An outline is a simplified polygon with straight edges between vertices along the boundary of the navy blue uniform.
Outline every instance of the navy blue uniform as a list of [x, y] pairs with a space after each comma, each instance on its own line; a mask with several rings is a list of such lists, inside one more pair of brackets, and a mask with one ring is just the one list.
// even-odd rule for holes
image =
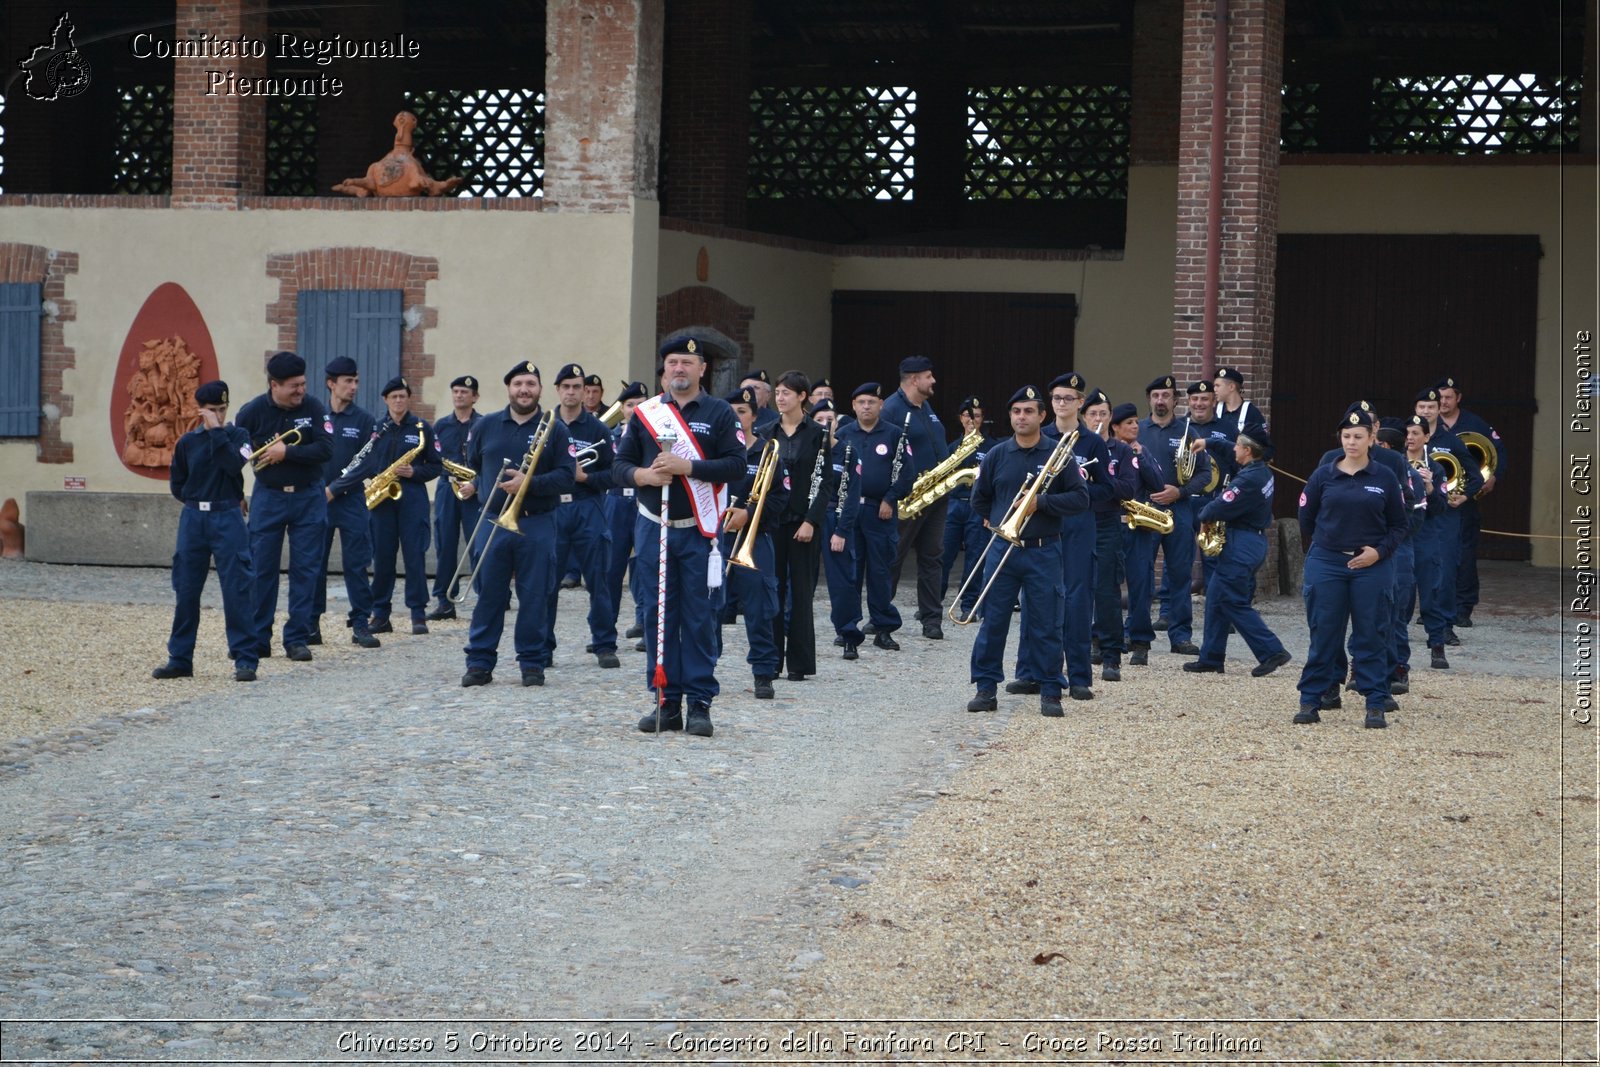
[[[696, 525], [689, 487], [683, 477], [675, 477], [668, 495], [667, 572], [664, 663], [668, 684], [663, 695], [670, 706], [680, 707], [684, 696], [693, 704], [708, 705], [720, 690], [715, 676], [721, 589], [708, 586], [712, 542]], [[633, 473], [640, 467], [649, 467], [661, 448], [636, 408], [617, 455], [613, 475], [616, 485], [636, 485], [638, 510], [634, 538], [639, 591], [645, 599], [646, 688], [651, 688], [657, 659], [658, 566], [660, 558], [661, 486], [637, 486]], [[701, 392], [680, 407], [667, 393], [662, 401], [678, 409], [704, 458], [693, 461], [691, 478], [722, 486], [740, 479], [746, 471], [746, 451], [736, 415], [726, 401]]]
[[[945, 529], [941, 584], [941, 601], [949, 589], [951, 571], [958, 553], [963, 554], [963, 569], [958, 583], [958, 590], [969, 578], [988, 541], [981, 518], [970, 506], [971, 485], [961, 485], [950, 493]], [[997, 440], [987, 435], [982, 435], [982, 441], [961, 469], [978, 467]], [[964, 616], [976, 598], [978, 590], [975, 581], [967, 590], [959, 609]], [[950, 444], [952, 452], [960, 439]]]
[[[642, 631], [644, 624], [644, 609], [643, 598], [638, 589], [638, 569], [636, 563], [629, 569], [635, 552], [634, 532], [637, 519], [636, 490], [632, 485], [620, 485], [615, 481], [614, 466], [604, 471], [596, 471], [590, 475], [590, 484], [605, 491], [605, 511], [609, 538], [606, 569], [604, 579], [612, 610], [610, 629], [615, 632], [621, 605], [621, 594], [624, 575], [629, 574], [629, 593], [633, 601], [635, 625]], [[631, 422], [625, 421], [608, 431], [614, 459]]]
[[252, 565], [246, 528], [240, 507], [243, 497], [243, 469], [252, 450], [246, 432], [234, 425], [215, 429], [195, 428], [181, 437], [175, 448], [169, 476], [170, 492], [183, 504], [172, 568], [172, 583], [177, 599], [168, 647], [170, 665], [192, 671], [203, 587], [214, 559], [221, 587], [229, 654], [237, 669], [254, 669], [258, 662], [251, 583]]
[[1221, 666], [1225, 660], [1230, 625], [1237, 630], [1259, 662], [1284, 652], [1284, 646], [1253, 607], [1254, 575], [1267, 555], [1266, 531], [1272, 524], [1272, 499], [1276, 482], [1267, 463], [1258, 459], [1239, 469], [1226, 488], [1200, 510], [1200, 522], [1225, 522], [1225, 542], [1208, 579], [1203, 636], [1198, 663]]
[[[772, 527], [779, 610], [773, 620], [774, 635], [780, 658], [790, 675], [815, 675], [817, 664], [814, 618], [814, 603], [821, 559], [823, 522], [832, 474], [825, 427], [804, 418], [792, 434], [785, 431], [781, 419], [764, 432], [779, 444], [783, 469], [791, 481], [783, 512], [778, 513]], [[808, 522], [813, 534], [808, 542], [797, 541], [794, 535]], [[816, 496], [810, 493], [815, 482]]]
[[[1129, 646], [1148, 648], [1153, 637], [1149, 606], [1154, 596], [1153, 561], [1162, 536], [1157, 531], [1144, 527], [1129, 527], [1125, 519], [1121, 531], [1128, 598], [1127, 635]], [[1137, 491], [1132, 499], [1150, 504], [1150, 494], [1163, 488], [1164, 482], [1158, 465], [1148, 462], [1141, 453], [1133, 453], [1132, 465], [1137, 475]], [[1141, 626], [1135, 626], [1136, 615], [1141, 621]]]
[[513, 580], [517, 589], [518, 612], [514, 627], [514, 648], [521, 671], [542, 671], [544, 664], [541, 651], [544, 633], [553, 622], [549, 617], [549, 589], [554, 577], [555, 554], [554, 511], [561, 495], [572, 488], [575, 468], [565, 424], [557, 417], [533, 473], [517, 521], [520, 537], [491, 524], [509, 502], [507, 493], [494, 490], [505, 460], [507, 470], [519, 469], [529, 454], [542, 412], [537, 409], [524, 421], [517, 422], [509, 407], [479, 419], [469, 447], [469, 465], [478, 472], [477, 494], [492, 514], [482, 525], [472, 550], [479, 558], [478, 593], [465, 650], [467, 669], [494, 670]]
[[[985, 559], [984, 581], [989, 590], [983, 603], [980, 630], [971, 655], [971, 677], [979, 692], [992, 694], [1003, 677], [1004, 651], [1014, 607], [1022, 600], [1024, 637], [1019, 635], [1019, 676], [1039, 681], [1041, 696], [1059, 698], [1066, 681], [1062, 674], [1061, 619], [1065, 610], [1062, 555], [1063, 522], [1089, 514], [1090, 498], [1078, 463], [1069, 461], [1039, 499], [1036, 510], [1019, 531], [1022, 542], [1006, 554], [1009, 545], [998, 542]], [[1045, 437], [1029, 448], [1020, 447], [1014, 437], [996, 445], [986, 455], [971, 494], [971, 506], [993, 527], [998, 527], [1008, 507], [1021, 490], [1024, 479], [1041, 471], [1057, 444]]]
[[[1298, 685], [1302, 706], [1318, 706], [1323, 695], [1342, 681], [1340, 662], [1347, 622], [1353, 621], [1352, 662], [1356, 687], [1365, 695], [1368, 710], [1382, 710], [1390, 697], [1387, 625], [1392, 613], [1393, 554], [1407, 533], [1407, 522], [1400, 484], [1386, 466], [1371, 461], [1359, 471], [1348, 475], [1335, 464], [1317, 467], [1300, 497], [1299, 518], [1302, 535], [1309, 545], [1305, 558], [1303, 591], [1310, 633], [1310, 651]], [[1376, 549], [1380, 561], [1364, 569], [1349, 569], [1349, 561], [1366, 545]]]
[[[896, 551], [891, 574], [891, 598], [898, 588], [905, 555], [914, 549], [917, 556], [917, 618], [925, 626], [940, 627], [942, 619], [942, 558], [949, 503], [946, 498], [931, 505], [914, 518], [898, 524]], [[910, 471], [911, 481], [944, 460], [949, 455], [944, 429], [929, 401], [913, 407], [902, 388], [884, 400], [879, 420], [899, 431], [906, 427], [907, 441], [902, 467]], [[909, 429], [905, 422], [910, 414]]]
[[[1454, 549], [1455, 564], [1450, 607], [1450, 617], [1452, 621], [1459, 616], [1469, 616], [1480, 599], [1477, 556], [1481, 525], [1481, 511], [1475, 495], [1483, 488], [1481, 470], [1456, 435], [1465, 432], [1475, 432], [1489, 439], [1498, 454], [1499, 470], [1503, 471], [1506, 456], [1503, 443], [1498, 434], [1484, 419], [1468, 411], [1459, 408], [1454, 426], [1446, 426], [1440, 419], [1428, 448], [1449, 447], [1463, 465], [1466, 501], [1456, 509], [1460, 528], [1459, 544]], [[1441, 441], [1440, 431], [1449, 436]]]
[[[1174, 645], [1190, 641], [1193, 633], [1190, 582], [1195, 552], [1194, 497], [1202, 490], [1210, 475], [1209, 455], [1203, 451], [1197, 456], [1193, 475], [1180, 487], [1175, 470], [1176, 452], [1188, 433], [1188, 419], [1175, 417], [1165, 428], [1146, 418], [1140, 421], [1138, 437], [1141, 445], [1141, 465], [1151, 467], [1164, 484], [1178, 487], [1181, 498], [1165, 506], [1172, 512], [1174, 523], [1171, 533], [1158, 534], [1159, 546], [1152, 544], [1151, 558], [1128, 562], [1130, 572], [1136, 564], [1150, 569], [1153, 586], [1154, 547], [1159, 547], [1163, 557], [1163, 613], [1169, 622], [1168, 639]], [[1128, 635], [1132, 642], [1147, 645], [1155, 638], [1147, 602], [1134, 602], [1130, 588]]]
[[279, 565], [285, 532], [290, 542], [288, 614], [283, 633], [284, 646], [305, 645], [316, 632], [315, 594], [322, 571], [327, 508], [322, 471], [332, 454], [332, 424], [322, 404], [309, 396], [293, 409], [278, 407], [265, 392], [243, 405], [234, 422], [249, 435], [252, 452], [279, 434], [298, 427], [302, 442], [287, 447], [283, 461], [256, 471], [249, 516], [252, 558], [254, 562], [254, 605], [257, 654], [268, 655], [277, 605]]
[[[1196, 529], [1198, 530], [1198, 511], [1218, 497], [1239, 468], [1232, 453], [1238, 427], [1232, 422], [1224, 423], [1214, 415], [1210, 421], [1202, 423], [1190, 418], [1190, 424], [1195, 438], [1203, 442], [1213, 471], [1217, 472], [1217, 486], [1210, 492], [1197, 492], [1192, 505], [1196, 510]], [[1202, 553], [1200, 557], [1204, 583], [1208, 585], [1217, 560]], [[1208, 474], [1204, 484], [1208, 484], [1212, 475]]]
[[[465, 501], [457, 498], [447, 478], [436, 487], [434, 505], [434, 527], [436, 551], [436, 573], [433, 585], [433, 596], [443, 607], [450, 592], [448, 586], [459, 564], [460, 544], [470, 538], [481, 514], [482, 501], [476, 493]], [[474, 409], [464, 423], [453, 411], [434, 422], [433, 431], [439, 446], [441, 459], [464, 465], [468, 463], [470, 437], [481, 417]]]
[[[1063, 611], [1059, 623], [1061, 643], [1065, 658], [1067, 682], [1073, 687], [1088, 688], [1092, 682], [1091, 643], [1095, 588], [1095, 555], [1100, 535], [1095, 510], [1117, 507], [1117, 489], [1110, 471], [1110, 457], [1105, 441], [1080, 421], [1073, 449], [1074, 459], [1091, 502], [1090, 508], [1063, 516], [1060, 525], [1063, 596]], [[1026, 671], [1026, 648], [1033, 636], [1025, 617], [1019, 633], [1018, 679], [1039, 682]], [[1053, 447], [1062, 430], [1052, 421], [1042, 428], [1043, 442]], [[1109, 517], [1108, 533], [1115, 533], [1115, 517]], [[1115, 648], [1122, 647], [1119, 634]]]
[[[847, 642], [858, 644], [862, 642], [859, 563], [856, 545], [856, 532], [860, 501], [859, 459], [852, 446], [836, 439], [831, 462], [833, 476], [823, 492], [828, 499], [823, 518], [823, 568], [830, 598], [830, 620], [837, 636]], [[831, 540], [836, 534], [843, 540], [841, 551], [834, 551]]]
[[333, 487], [339, 476], [372, 438], [374, 418], [358, 405], [350, 404], [342, 411], [329, 411], [328, 417], [332, 425], [332, 455], [324, 467], [323, 478], [328, 488], [327, 520], [320, 580], [317, 586], [314, 611], [318, 619], [325, 613], [328, 562], [335, 535], [340, 537], [344, 580], [349, 602], [347, 625], [364, 630], [368, 628], [373, 602], [369, 572], [373, 557], [369, 514], [359, 482], [334, 493]]
[[373, 446], [360, 463], [342, 473], [330, 488], [335, 496], [362, 488], [363, 481], [373, 479], [420, 445], [422, 450], [409, 461], [413, 474], [398, 479], [399, 499], [387, 499], [370, 510], [374, 557], [372, 625], [377, 626], [389, 621], [397, 574], [396, 555], [403, 557], [406, 571], [404, 600], [413, 623], [424, 622], [428, 604], [428, 584], [424, 565], [430, 537], [428, 483], [442, 474], [439, 445], [428, 424], [408, 411], [397, 424], [386, 414], [373, 429]]
[[[893, 571], [900, 534], [894, 510], [898, 500], [908, 493], [914, 481], [911, 460], [903, 460], [898, 480], [891, 482], [896, 445], [900, 439], [901, 428], [880, 418], [870, 431], [853, 421], [838, 431], [839, 449], [848, 446], [854, 459], [853, 479], [858, 500], [854, 523], [856, 566], [853, 600], [844, 610], [859, 623], [862, 590], [864, 585], [871, 621], [880, 633], [889, 634], [901, 627], [901, 617], [895, 605]], [[860, 630], [845, 626], [846, 643], [860, 643]], [[884, 501], [891, 506], [891, 518], [881, 519], [878, 508]]]
[[[729, 566], [725, 583], [729, 594], [737, 597], [744, 618], [748, 647], [747, 660], [755, 678], [774, 678], [780, 670], [781, 650], [775, 639], [775, 620], [779, 620], [779, 579], [775, 565], [773, 533], [792, 500], [792, 480], [781, 459], [763, 504], [760, 526], [751, 547], [756, 569], [735, 565]], [[758, 430], [747, 451], [746, 474], [738, 483], [730, 486], [729, 507], [751, 508], [749, 501], [762, 452], [768, 439]], [[722, 552], [725, 559], [732, 559], [733, 543], [741, 534], [723, 532]], [[720, 659], [722, 636], [718, 628], [718, 654]], [[753, 509], [746, 519], [753, 518]]]
[[[582, 578], [589, 597], [588, 619], [591, 649], [594, 653], [615, 653], [617, 647], [616, 610], [607, 580], [610, 546], [605, 494], [612, 484], [610, 473], [615, 456], [609, 430], [594, 415], [582, 410], [576, 419], [566, 424], [572, 453], [593, 447], [599, 453], [586, 469], [586, 482], [575, 482], [570, 492], [562, 494], [555, 516], [557, 562], [548, 596], [551, 625], [546, 631], [543, 657], [547, 666], [555, 649], [554, 623], [558, 606], [559, 578], [575, 568]], [[565, 419], [558, 408], [557, 419]]]
[[1442, 542], [1447, 523], [1454, 529], [1460, 529], [1442, 487], [1445, 481], [1445, 469], [1433, 459], [1424, 459], [1432, 475], [1432, 489], [1427, 493], [1421, 525], [1413, 523], [1415, 577], [1413, 598], [1406, 606], [1405, 616], [1409, 619], [1414, 605], [1419, 612], [1429, 648], [1440, 648], [1445, 644], [1448, 621], [1447, 608], [1455, 596], [1453, 583], [1448, 589], [1442, 579], [1442, 561], [1446, 553]]
[[1121, 593], [1126, 573], [1126, 557], [1123, 534], [1126, 529], [1123, 501], [1135, 499], [1140, 490], [1140, 471], [1132, 448], [1113, 437], [1104, 440], [1108, 456], [1107, 469], [1114, 496], [1108, 500], [1095, 502], [1096, 534], [1094, 565], [1094, 606], [1093, 633], [1107, 666], [1119, 667], [1125, 641]]

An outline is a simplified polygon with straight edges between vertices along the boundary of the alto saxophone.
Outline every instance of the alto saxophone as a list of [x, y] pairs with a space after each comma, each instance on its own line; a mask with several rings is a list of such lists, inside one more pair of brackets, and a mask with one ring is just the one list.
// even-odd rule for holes
[[398, 500], [402, 493], [400, 478], [397, 472], [400, 467], [410, 465], [415, 458], [420, 455], [428, 440], [421, 421], [415, 424], [418, 432], [418, 444], [406, 452], [377, 476], [365, 483], [365, 498], [367, 509], [372, 510], [388, 500]]

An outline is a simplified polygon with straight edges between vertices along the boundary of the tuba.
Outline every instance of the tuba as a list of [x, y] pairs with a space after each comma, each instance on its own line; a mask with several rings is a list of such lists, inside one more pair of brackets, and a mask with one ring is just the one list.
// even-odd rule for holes
[[750, 569], [759, 569], [754, 557], [755, 538], [760, 534], [759, 526], [768, 494], [777, 470], [779, 459], [779, 447], [776, 439], [768, 439], [763, 447], [749, 497], [746, 504], [749, 515], [743, 528], [737, 533], [728, 558], [728, 567], [736, 565]]
[[1130, 530], [1143, 528], [1154, 530], [1163, 535], [1171, 533], [1174, 527], [1174, 520], [1172, 512], [1150, 503], [1133, 500], [1121, 501], [1121, 507], [1126, 513], [1125, 521]]
[[1221, 554], [1225, 545], [1226, 537], [1226, 526], [1222, 520], [1202, 522], [1198, 534], [1198, 545], [1205, 556], [1213, 558]]
[[1447, 496], [1461, 493], [1465, 483], [1464, 472], [1456, 456], [1447, 449], [1432, 449], [1428, 455], [1429, 459], [1444, 468], [1446, 476], [1444, 484], [1439, 487]]
[[904, 519], [913, 518], [958, 488], [971, 485], [977, 475], [977, 468], [963, 466], [983, 443], [983, 433], [975, 430], [964, 436], [946, 459], [917, 477], [908, 496], [899, 502], [899, 518]]
[[413, 448], [408, 450], [384, 470], [365, 484], [365, 499], [368, 510], [373, 510], [386, 501], [399, 499], [402, 493], [398, 468], [408, 465], [421, 453], [427, 441], [427, 437], [420, 421], [416, 424], [418, 431], [418, 444]]
[[[1457, 435], [1472, 459], [1477, 465], [1485, 481], [1496, 474], [1499, 461], [1498, 451], [1490, 439], [1481, 434], [1471, 431], [1463, 431]], [[1478, 495], [1483, 495], [1481, 489]]]

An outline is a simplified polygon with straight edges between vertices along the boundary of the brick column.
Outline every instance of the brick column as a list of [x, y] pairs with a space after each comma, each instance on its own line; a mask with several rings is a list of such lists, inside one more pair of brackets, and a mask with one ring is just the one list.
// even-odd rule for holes
[[[266, 75], [266, 58], [225, 59], [183, 58], [174, 59], [174, 105], [172, 207], [235, 209], [240, 195], [260, 195], [264, 190], [265, 152], [265, 96], [208, 95], [207, 69], [233, 69], [241, 79]], [[244, 37], [265, 41], [267, 29], [266, 6], [249, 0], [176, 0], [176, 39], [183, 40], [206, 34], [228, 38]]]
[[656, 199], [660, 139], [664, 0], [549, 0], [547, 7], [546, 127], [544, 188], [546, 209], [591, 212], [628, 211], [631, 198]]
[[1180, 98], [1180, 65], [1182, 50], [1183, 0], [1134, 0], [1132, 64], [1132, 120], [1130, 134], [1130, 159], [1132, 164], [1172, 165], [1178, 158], [1178, 118]]
[[[1236, 366], [1246, 375], [1246, 395], [1265, 411], [1270, 397], [1275, 294], [1279, 177], [1280, 100], [1284, 33], [1284, 0], [1228, 0], [1227, 100], [1223, 158], [1221, 238], [1216, 364]], [[1184, 384], [1202, 376], [1204, 307], [1210, 193], [1214, 14], [1219, 0], [1184, 0], [1174, 309], [1175, 317], [1173, 371]]]
[[676, 0], [665, 28], [665, 65], [662, 112], [662, 214], [714, 225], [741, 227], [745, 224], [748, 183], [751, 7], [749, 0]]

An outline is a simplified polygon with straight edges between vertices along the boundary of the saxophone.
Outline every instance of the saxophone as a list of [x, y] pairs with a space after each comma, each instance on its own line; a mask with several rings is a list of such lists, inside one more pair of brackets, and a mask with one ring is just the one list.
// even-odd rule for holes
[[418, 421], [415, 426], [418, 431], [418, 444], [406, 452], [380, 474], [365, 483], [365, 498], [367, 509], [372, 510], [388, 500], [398, 500], [403, 492], [397, 471], [400, 467], [410, 465], [415, 458], [420, 455], [427, 442], [427, 437], [422, 423]]
[[974, 482], [978, 473], [977, 468], [962, 466], [983, 443], [983, 434], [975, 429], [964, 436], [946, 459], [917, 477], [909, 494], [899, 505], [899, 517], [903, 519], [913, 518], [956, 489]]

